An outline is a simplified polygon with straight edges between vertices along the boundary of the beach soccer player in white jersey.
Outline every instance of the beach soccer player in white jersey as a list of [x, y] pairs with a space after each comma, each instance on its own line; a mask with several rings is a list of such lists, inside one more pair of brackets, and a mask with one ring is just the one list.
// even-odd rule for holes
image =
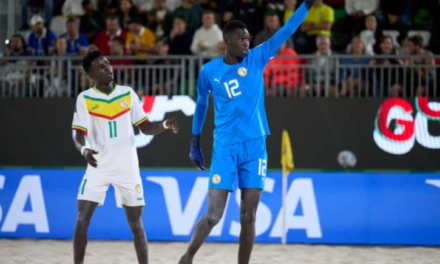
[[[114, 187], [117, 206], [124, 208], [128, 222], [134, 238], [134, 244], [139, 264], [148, 264], [148, 258], [147, 241], [142, 220], [142, 214], [145, 203], [143, 195], [143, 187], [141, 179], [133, 126], [137, 126], [145, 135], [156, 135], [170, 129], [176, 134], [179, 129], [175, 118], [168, 119], [162, 122], [150, 122], [143, 109], [142, 104], [132, 88], [114, 84], [113, 70], [108, 60], [99, 50], [86, 54], [82, 63], [83, 69], [95, 83], [93, 87], [82, 92], [78, 95], [73, 118], [72, 129], [76, 130], [74, 141], [75, 146], [88, 163], [86, 171], [79, 188], [77, 200], [78, 212], [74, 237], [74, 264], [83, 264], [88, 237], [87, 236], [89, 224], [97, 205], [103, 205], [110, 183]], [[86, 147], [86, 136], [90, 145]]]
[[[241, 231], [239, 239], [238, 264], [249, 264], [255, 237], [255, 229], [256, 213], [265, 181], [267, 164], [266, 137], [270, 134], [264, 106], [265, 93], [264, 88], [263, 71], [270, 59], [276, 55], [277, 51], [296, 30], [304, 20], [315, 0], [305, 0], [285, 24], [269, 39], [258, 46], [249, 50], [250, 37], [245, 24], [240, 21], [230, 21], [223, 27], [223, 37], [226, 48], [225, 54], [212, 60], [203, 66], [199, 75], [197, 103], [192, 126], [192, 135], [190, 150], [190, 159], [199, 169], [204, 170], [204, 160], [200, 144], [200, 136], [208, 108], [209, 94], [212, 94], [214, 105], [214, 140], [209, 177], [208, 206], [206, 214], [198, 221], [187, 250], [179, 260], [179, 264], [191, 264], [195, 255], [212, 229], [221, 219], [227, 202], [229, 193], [234, 190], [234, 182], [238, 177], [238, 186], [241, 190], [240, 218], [241, 226]], [[263, 260], [264, 264], [271, 261]]]

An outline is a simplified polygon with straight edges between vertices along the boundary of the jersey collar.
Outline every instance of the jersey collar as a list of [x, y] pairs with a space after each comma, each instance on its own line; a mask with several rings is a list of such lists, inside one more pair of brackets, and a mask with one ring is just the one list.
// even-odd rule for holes
[[93, 87], [94, 90], [99, 93], [107, 96], [111, 95], [116, 89], [117, 87], [117, 85], [114, 81], [114, 85], [112, 90], [108, 93], [105, 92], [101, 90], [95, 85]]

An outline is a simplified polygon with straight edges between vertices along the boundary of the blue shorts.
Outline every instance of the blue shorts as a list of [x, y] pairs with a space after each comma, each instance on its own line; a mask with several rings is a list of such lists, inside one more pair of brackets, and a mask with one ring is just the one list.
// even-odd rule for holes
[[266, 176], [267, 159], [266, 142], [266, 137], [262, 137], [230, 145], [214, 145], [211, 162], [209, 188], [212, 189], [222, 189], [230, 191], [233, 191], [235, 181], [238, 175], [238, 185], [240, 189], [245, 188], [259, 189], [263, 190]]

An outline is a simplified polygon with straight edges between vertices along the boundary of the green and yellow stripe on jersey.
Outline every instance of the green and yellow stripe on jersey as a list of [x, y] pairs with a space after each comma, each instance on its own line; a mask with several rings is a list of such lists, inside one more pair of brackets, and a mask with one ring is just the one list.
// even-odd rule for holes
[[107, 99], [96, 98], [85, 95], [84, 96], [86, 107], [90, 115], [110, 120], [113, 120], [118, 117], [130, 111], [132, 103], [130, 91], [126, 93], [122, 94], [113, 98], [106, 100]]
[[87, 129], [81, 126], [76, 125], [72, 125], [71, 128], [71, 129], [80, 130], [84, 132], [85, 133], [87, 133]]

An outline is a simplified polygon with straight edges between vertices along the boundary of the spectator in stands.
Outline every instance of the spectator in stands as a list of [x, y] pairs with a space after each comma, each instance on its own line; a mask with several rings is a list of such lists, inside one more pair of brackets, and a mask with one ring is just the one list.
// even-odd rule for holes
[[[121, 21], [121, 26], [124, 30], [128, 30], [128, 22], [134, 18], [139, 18], [139, 12], [137, 8], [133, 3], [132, 0], [121, 0], [120, 3], [120, 8], [117, 13], [120, 23]], [[143, 21], [139, 21], [143, 24]]]
[[96, 1], [97, 10], [101, 10], [103, 11], [105, 16], [114, 15], [116, 14], [120, 7], [120, 0], [96, 0], [97, 2]]
[[31, 19], [30, 23], [34, 31], [29, 35], [28, 40], [28, 46], [32, 51], [33, 55], [38, 56], [45, 56], [54, 54], [55, 47], [56, 37], [54, 33], [46, 27], [44, 26], [44, 22], [43, 18], [39, 15], [34, 15]]
[[178, 16], [184, 16], [186, 21], [188, 31], [192, 34], [200, 27], [203, 11], [202, 7], [198, 4], [197, 4], [195, 0], [182, 0], [182, 2], [181, 6], [175, 9], [174, 14], [174, 19]]
[[166, 0], [166, 3], [167, 9], [171, 11], [172, 12], [181, 5], [181, 0]]
[[126, 44], [127, 53], [141, 56], [150, 55], [155, 53], [155, 46], [156, 38], [154, 34], [151, 30], [147, 28], [142, 25], [140, 19], [136, 17], [129, 21], [128, 20], [128, 25], [129, 31], [127, 35]]
[[154, 0], [132, 0], [133, 5], [135, 5], [139, 11], [140, 12], [147, 12], [152, 9]]
[[365, 29], [360, 33], [360, 37], [365, 46], [366, 53], [372, 55], [374, 54], [374, 48], [376, 44], [377, 34], [378, 36], [377, 27], [377, 21], [375, 16], [373, 15], [368, 15], [365, 19]]
[[147, 13], [147, 22], [146, 26], [152, 30], [155, 34], [157, 39], [161, 39], [164, 35], [165, 36], [169, 35], [172, 25], [173, 21], [173, 17], [172, 12], [167, 9], [166, 4], [166, 0], [155, 0], [153, 8]]
[[368, 71], [369, 71], [370, 58], [366, 57], [366, 48], [361, 38], [356, 36], [352, 38], [350, 46], [349, 54], [354, 56], [353, 57], [343, 58], [340, 61], [340, 68], [341, 91], [340, 93], [341, 97], [355, 97], [360, 94], [364, 95], [368, 95], [367, 93], [368, 91], [366, 85], [367, 78], [369, 77]]
[[345, 0], [345, 7], [346, 15], [344, 19], [344, 32], [351, 35], [355, 34], [356, 36], [361, 31], [365, 20], [368, 15], [372, 15], [377, 9], [379, 6], [379, 0]]
[[[174, 90], [177, 86], [178, 82], [178, 78], [180, 73], [180, 69], [162, 68], [154, 71], [155, 76], [150, 78], [150, 85], [151, 89], [149, 89], [149, 95], [154, 95], [165, 94], [170, 95], [175, 94]], [[170, 66], [178, 63], [178, 60], [167, 58], [169, 50], [169, 45], [162, 41], [158, 47], [158, 55], [163, 58], [155, 60], [151, 63], [164, 66], [165, 65]]]
[[215, 22], [215, 15], [213, 11], [208, 10], [204, 12], [202, 19], [202, 27], [197, 30], [192, 40], [191, 49], [192, 53], [196, 55], [206, 56], [211, 57], [215, 57], [219, 56], [217, 48], [218, 43], [223, 41], [222, 31]]
[[214, 12], [214, 14], [219, 11], [219, 4], [217, 0], [198, 0], [198, 2], [201, 6], [203, 10], [210, 10]]
[[[56, 39], [55, 50], [53, 60], [51, 60], [50, 69], [46, 74], [46, 78], [49, 82], [49, 84], [45, 91], [45, 97], [63, 96], [63, 92], [67, 92], [68, 88], [66, 83], [67, 81], [67, 61], [63, 60], [58, 60], [57, 58], [63, 57], [68, 55], [67, 50], [68, 46], [66, 37], [61, 37], [61, 36]], [[74, 83], [77, 80], [73, 80]]]
[[380, 22], [384, 22], [387, 23], [387, 21], [392, 24], [408, 24], [410, 21], [409, 12], [411, 9], [411, 1], [413, 0], [381, 0], [380, 8], [383, 13], [384, 17]]
[[[435, 63], [432, 52], [424, 49], [422, 36], [416, 35], [408, 38], [408, 49], [409, 55], [413, 55], [416, 56], [405, 60], [404, 64], [410, 66], [407, 69], [405, 76], [407, 76], [408, 82], [413, 90], [415, 87], [415, 96], [427, 96], [428, 90], [430, 90], [430, 94], [432, 97], [433, 81], [434, 77]], [[410, 87], [406, 87], [407, 89], [407, 94], [410, 94], [410, 96], [414, 96], [413, 91], [408, 89]]]
[[29, 17], [28, 12], [29, 8], [44, 8], [45, 12], [45, 22], [46, 22], [45, 26], [49, 26], [52, 18], [53, 4], [53, 0], [22, 0], [21, 3], [21, 16], [22, 24], [20, 30], [25, 30], [29, 29], [28, 22], [27, 24]]
[[95, 41], [96, 37], [101, 31], [105, 29], [105, 22], [102, 13], [95, 10], [93, 3], [89, 0], [83, 0], [82, 5], [86, 13], [80, 18], [80, 32], [84, 32], [87, 36], [89, 43], [93, 43]]
[[81, 56], [85, 55], [89, 45], [87, 37], [82, 33], [79, 32], [77, 23], [75, 19], [71, 18], [67, 20], [66, 25], [66, 31], [68, 31], [60, 36], [64, 38], [67, 40], [67, 55], [81, 55]]
[[[130, 81], [131, 73], [131, 65], [134, 65], [134, 61], [131, 59], [117, 58], [119, 59], [110, 59], [110, 63], [113, 67], [113, 71], [117, 82], [122, 83], [127, 83]], [[117, 37], [110, 40], [110, 56], [122, 56], [126, 55], [125, 48], [125, 41], [122, 39]]]
[[264, 22], [261, 18], [263, 17], [264, 11], [262, 7], [255, 3], [251, 0], [239, 0], [228, 6], [228, 8], [224, 15], [224, 21], [226, 22], [232, 19], [240, 20], [245, 23], [249, 32], [251, 36], [251, 39], [256, 36], [257, 33], [262, 30], [264, 26]]
[[300, 60], [297, 56], [297, 53], [291, 48], [287, 46], [287, 43], [284, 43], [277, 52], [278, 56], [269, 61], [263, 72], [264, 76], [264, 80], [267, 93], [271, 93], [278, 96], [283, 97], [289, 96], [292, 90], [303, 85], [302, 74], [302, 70], [300, 67]]
[[66, 0], [63, 5], [62, 10], [62, 12], [64, 16], [73, 17], [79, 17], [83, 15], [84, 15], [85, 12], [81, 1], [75, 0]]
[[[18, 34], [13, 34], [9, 40], [9, 44], [6, 46], [6, 50], [4, 54], [4, 57], [9, 57], [32, 56], [32, 52], [27, 48], [27, 45], [25, 40], [22, 35]], [[4, 66], [5, 65], [9, 63], [13, 63], [17, 60], [5, 59], [4, 60], [0, 60], [0, 65]]]
[[2, 95], [9, 96], [28, 95], [30, 86], [30, 81], [31, 73], [29, 67], [35, 64], [35, 63], [29, 60], [6, 59], [12, 56], [17, 57], [21, 57], [30, 56], [33, 54], [29, 49], [28, 51], [25, 39], [19, 34], [15, 34], [11, 36], [9, 44], [4, 55], [5, 59], [0, 60], [1, 69], [3, 73], [0, 77], [0, 91]]
[[284, 10], [281, 12], [281, 16], [280, 18], [282, 22], [283, 26], [294, 12], [295, 12], [296, 8], [297, 1], [295, 0], [285, 0], [284, 6]]
[[121, 29], [118, 17], [114, 15], [112, 16], [107, 17], [106, 22], [106, 26], [107, 30], [103, 31], [100, 32], [97, 37], [94, 43], [98, 48], [100, 50], [106, 55], [110, 55], [110, 51], [111, 41], [116, 38], [122, 39], [125, 44], [127, 37], [127, 33], [126, 31]]
[[306, 47], [304, 50], [308, 53], [312, 53], [316, 51], [316, 46], [312, 45], [317, 42], [316, 41], [317, 36], [331, 36], [331, 31], [334, 20], [334, 10], [329, 6], [323, 3], [323, 0], [317, 0], [309, 11], [307, 16], [301, 26], [300, 30], [307, 35]]
[[283, 0], [268, 0], [266, 4], [266, 14], [276, 14], [280, 16], [284, 11], [285, 9], [285, 1]]
[[192, 42], [193, 37], [187, 28], [186, 18], [183, 16], [177, 16], [174, 20], [173, 27], [167, 40], [169, 47], [169, 55], [190, 55], [192, 54], [190, 49]]
[[[280, 23], [278, 15], [274, 13], [270, 14], [268, 14], [265, 19], [265, 28], [261, 31], [255, 36], [253, 46], [255, 47], [263, 43], [263, 42], [267, 40], [274, 35], [276, 31], [280, 28]], [[286, 42], [287, 47], [292, 49], [293, 47], [293, 42], [291, 38], [289, 38]]]
[[[390, 36], [383, 36], [380, 42], [380, 49], [377, 54], [382, 56], [371, 61], [371, 64], [374, 69], [374, 77], [376, 81], [376, 86], [373, 91], [375, 96], [397, 96], [402, 93], [402, 79], [403, 73], [399, 66], [404, 65], [402, 61], [393, 57], [393, 56], [400, 55], [394, 44], [394, 39]], [[390, 57], [382, 57], [387, 55]]]
[[339, 78], [337, 69], [338, 69], [338, 60], [332, 57], [334, 53], [331, 49], [331, 41], [329, 36], [325, 35], [321, 35], [316, 38], [316, 44], [317, 48], [316, 57], [310, 59], [309, 64], [309, 71], [306, 77], [307, 85], [303, 87], [303, 91], [300, 93], [303, 97], [306, 93], [319, 96], [327, 96], [334, 97], [338, 96], [338, 91], [337, 87], [339, 86], [338, 82]]

